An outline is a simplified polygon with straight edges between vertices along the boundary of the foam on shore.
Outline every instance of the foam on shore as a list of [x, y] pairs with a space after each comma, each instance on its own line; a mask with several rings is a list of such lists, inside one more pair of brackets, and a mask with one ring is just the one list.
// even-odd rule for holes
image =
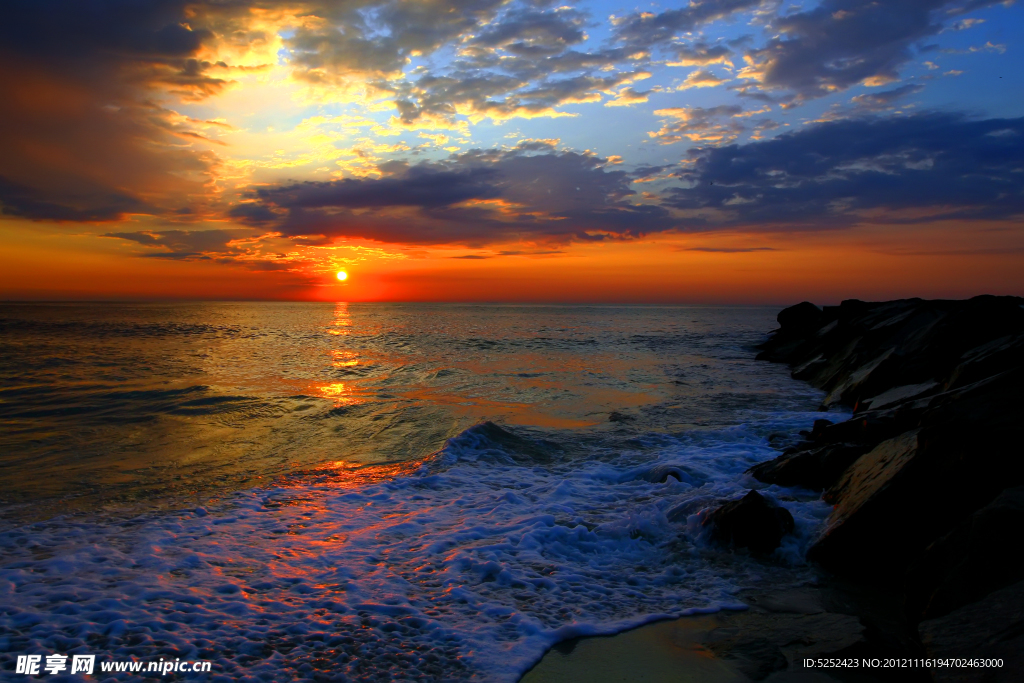
[[743, 587], [774, 573], [779, 582], [799, 580], [804, 546], [829, 509], [814, 496], [772, 487], [762, 490], [793, 512], [798, 529], [767, 563], [711, 548], [703, 537], [700, 515], [715, 501], [736, 496], [754, 483], [742, 471], [776, 455], [766, 435], [806, 427], [819, 413], [751, 414], [745, 425], [677, 437], [653, 435], [634, 450], [610, 449], [577, 461], [544, 452], [544, 442], [503, 441], [478, 427], [459, 435], [429, 460], [388, 470], [324, 471], [272, 488], [246, 490], [219, 507], [116, 521], [60, 518], [7, 531], [1, 540], [9, 555], [0, 572], [0, 651], [7, 653], [91, 653], [112, 657], [213, 659], [215, 678], [251, 680], [342, 676], [359, 680], [470, 679], [513, 682], [555, 642], [574, 636], [613, 633], [657, 619], [744, 606], [732, 596]]

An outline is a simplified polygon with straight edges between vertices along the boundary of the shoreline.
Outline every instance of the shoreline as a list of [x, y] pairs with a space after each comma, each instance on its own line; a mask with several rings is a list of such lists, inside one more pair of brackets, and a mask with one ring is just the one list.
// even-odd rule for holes
[[901, 625], [898, 610], [891, 609], [891, 594], [875, 594], [855, 584], [835, 579], [784, 590], [746, 589], [736, 596], [747, 605], [747, 610], [725, 610], [658, 621], [613, 635], [575, 638], [556, 645], [520, 679], [522, 683], [628, 683], [632, 681], [714, 683], [745, 683], [753, 680], [774, 683], [830, 683], [837, 680], [926, 682], [931, 680], [924, 671], [902, 670], [895, 676], [880, 669], [853, 669], [853, 678], [833, 671], [806, 669], [800, 664], [807, 658], [883, 659], [901, 656], [900, 647], [892, 642]]
[[[608, 637], [586, 639], [549, 651], [521, 680], [525, 683], [556, 681], [773, 681], [894, 680], [956, 682], [1012, 680], [1024, 666], [1024, 569], [1012, 558], [1024, 515], [1024, 464], [1020, 463], [1017, 422], [1024, 409], [1019, 387], [1024, 376], [1024, 298], [983, 296], [964, 301], [903, 300], [871, 303], [853, 300], [822, 309], [806, 301], [778, 313], [779, 328], [762, 344], [757, 359], [790, 365], [793, 376], [827, 392], [820, 410], [843, 405], [854, 411], [846, 421], [817, 420], [802, 442], [747, 472], [762, 483], [816, 490], [834, 509], [807, 556], [820, 571], [820, 584], [786, 592], [746, 591], [748, 611], [667, 620]], [[924, 668], [889, 670], [805, 670], [795, 643], [828, 657], [999, 658], [1002, 668]], [[743, 537], [785, 533], [748, 512], [730, 519], [725, 544]], [[739, 501], [724, 501], [715, 512], [738, 510]], [[824, 629], [822, 614], [843, 627]], [[787, 622], [777, 614], [800, 614]]]

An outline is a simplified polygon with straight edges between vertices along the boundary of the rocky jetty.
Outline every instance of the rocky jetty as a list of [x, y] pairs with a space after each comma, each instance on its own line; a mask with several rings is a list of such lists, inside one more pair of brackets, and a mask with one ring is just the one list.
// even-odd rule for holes
[[[949, 657], [1007, 656], [1024, 650], [1024, 565], [1018, 558], [1024, 509], [1024, 298], [983, 296], [964, 301], [913, 299], [876, 303], [851, 300], [821, 308], [805, 301], [778, 314], [779, 327], [762, 347], [759, 359], [790, 364], [794, 375], [827, 392], [821, 409], [842, 405], [853, 410], [852, 418], [842, 421], [818, 420], [803, 442], [749, 472], [761, 482], [819, 490], [834, 510], [807, 556], [832, 573], [903, 595], [905, 614], [923, 655]], [[1020, 671], [943, 672], [960, 680], [1010, 680]]]

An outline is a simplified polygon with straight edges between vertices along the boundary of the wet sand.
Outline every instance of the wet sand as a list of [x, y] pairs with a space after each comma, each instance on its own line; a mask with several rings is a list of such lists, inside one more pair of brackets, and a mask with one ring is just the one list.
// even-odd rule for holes
[[563, 642], [551, 650], [521, 679], [521, 683], [742, 683], [749, 681], [768, 681], [772, 683], [827, 683], [839, 680], [853, 683], [885, 680], [876, 674], [862, 670], [848, 670], [831, 674], [803, 667], [802, 659], [828, 656], [843, 652], [860, 654], [867, 646], [861, 619], [846, 612], [864, 609], [861, 597], [833, 589], [802, 588], [778, 592], [752, 592], [740, 597], [750, 606], [746, 611], [699, 615], [654, 623], [613, 636], [580, 638]]

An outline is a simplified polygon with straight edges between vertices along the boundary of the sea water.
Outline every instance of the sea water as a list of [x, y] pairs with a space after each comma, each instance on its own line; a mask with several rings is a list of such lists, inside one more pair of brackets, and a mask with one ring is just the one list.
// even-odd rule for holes
[[[516, 680], [555, 642], [578, 635], [612, 633], [660, 618], [744, 607], [736, 595], [745, 588], [807, 581], [802, 552], [829, 511], [814, 492], [764, 486], [743, 473], [752, 465], [776, 456], [820, 415], [821, 393], [789, 378], [787, 368], [754, 360], [754, 347], [774, 325], [774, 308], [232, 303], [180, 304], [13, 304], [0, 306], [0, 667], [11, 672], [16, 654], [97, 654], [100, 659], [211, 660], [211, 680]], [[798, 528], [771, 557], [757, 558], [713, 544], [702, 522], [710, 508], [753, 487], [792, 511]]]

